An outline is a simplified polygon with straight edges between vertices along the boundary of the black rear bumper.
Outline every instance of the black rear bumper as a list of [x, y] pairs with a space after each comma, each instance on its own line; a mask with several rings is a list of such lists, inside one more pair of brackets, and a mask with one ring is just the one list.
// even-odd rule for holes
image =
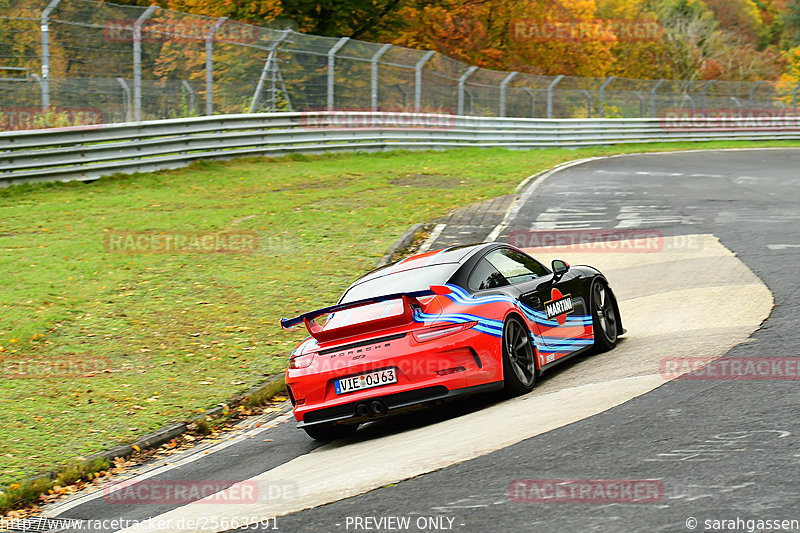
[[[428, 403], [476, 394], [501, 390], [504, 382], [500, 381], [465, 388], [450, 390], [443, 386], [435, 386], [396, 393], [344, 404], [312, 411], [306, 413], [303, 421], [297, 424], [298, 428], [333, 422], [347, 424], [361, 423], [396, 414], [411, 409], [423, 406]], [[357, 407], [361, 404], [375, 401], [383, 402], [387, 409], [386, 415], [362, 416], [357, 413]]]

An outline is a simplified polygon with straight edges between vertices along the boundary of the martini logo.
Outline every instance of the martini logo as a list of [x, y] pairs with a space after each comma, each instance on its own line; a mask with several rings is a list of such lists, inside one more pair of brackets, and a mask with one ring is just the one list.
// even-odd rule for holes
[[558, 289], [554, 288], [551, 291], [551, 301], [545, 302], [545, 309], [548, 320], [555, 318], [559, 325], [564, 325], [566, 321], [566, 315], [572, 312], [574, 308], [571, 294], [563, 295]]

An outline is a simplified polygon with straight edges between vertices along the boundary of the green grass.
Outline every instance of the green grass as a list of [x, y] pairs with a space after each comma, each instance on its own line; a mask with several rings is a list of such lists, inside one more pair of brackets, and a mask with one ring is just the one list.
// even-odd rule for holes
[[[305, 331], [283, 332], [278, 319], [331, 303], [354, 278], [372, 268], [391, 243], [412, 224], [437, 218], [457, 207], [511, 192], [524, 177], [570, 159], [616, 153], [707, 147], [742, 147], [741, 142], [525, 151], [465, 149], [442, 152], [400, 152], [273, 159], [244, 159], [223, 163], [199, 163], [185, 169], [103, 179], [93, 183], [44, 184], [0, 189], [0, 357], [6, 357], [0, 372], [0, 429], [0, 485], [71, 463], [77, 458], [125, 442], [174, 420], [183, 420], [250, 388], [266, 374], [280, 373], [293, 346]], [[104, 237], [115, 231], [219, 231], [223, 230], [258, 231], [260, 248], [253, 254], [118, 254], [105, 251]], [[54, 372], [25, 379], [12, 372], [21, 360], [39, 368], [62, 361], [80, 361], [98, 371], [70, 377]]]

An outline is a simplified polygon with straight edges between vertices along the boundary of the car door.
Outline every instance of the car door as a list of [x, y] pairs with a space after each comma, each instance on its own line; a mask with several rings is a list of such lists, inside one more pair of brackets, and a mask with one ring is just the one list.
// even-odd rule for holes
[[533, 258], [517, 250], [509, 248], [501, 248], [487, 254], [486, 259], [519, 293], [518, 299], [530, 310], [538, 331], [534, 332], [548, 351], [542, 354], [544, 364], [550, 363], [583, 347], [587, 330], [584, 321], [568, 317], [575, 313], [578, 303], [582, 309], [581, 285], [580, 273], [576, 271], [568, 271], [553, 284], [553, 273]]

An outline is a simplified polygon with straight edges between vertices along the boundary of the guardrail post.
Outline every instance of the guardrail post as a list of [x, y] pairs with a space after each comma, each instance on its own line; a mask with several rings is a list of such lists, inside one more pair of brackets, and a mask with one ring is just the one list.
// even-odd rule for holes
[[513, 71], [505, 77], [502, 81], [500, 85], [500, 98], [499, 117], [506, 117], [506, 92], [507, 86], [519, 72]]
[[195, 93], [193, 89], [187, 80], [182, 80], [181, 84], [184, 90], [188, 93], [189, 97], [189, 108], [191, 113], [195, 112], [194, 111], [195, 99]]
[[327, 77], [327, 110], [332, 111], [334, 107], [335, 91], [334, 92], [335, 80], [335, 55], [341, 47], [343, 47], [349, 39], [348, 37], [343, 37], [329, 50], [328, 54]]
[[421, 110], [422, 91], [422, 69], [427, 62], [432, 58], [435, 53], [434, 51], [429, 51], [415, 64], [415, 111], [418, 112]]
[[547, 92], [547, 117], [548, 119], [552, 118], [553, 110], [553, 91], [556, 86], [562, 81], [565, 76], [563, 75], [559, 75], [548, 85]]
[[457, 115], [464, 115], [465, 89], [466, 80], [479, 68], [476, 66], [470, 66], [466, 72], [459, 77], [458, 82], [458, 100]]
[[125, 108], [125, 121], [129, 123], [132, 119], [131, 114], [131, 94], [130, 89], [126, 81], [122, 78], [118, 77], [116, 80], [122, 88], [123, 92], [123, 100]]
[[755, 106], [754, 102], [754, 98], [756, 90], [763, 84], [763, 80], [758, 80], [760, 81], [755, 82], [749, 93], [749, 104], [751, 113]]
[[797, 114], [798, 108], [798, 95], [800, 92], [800, 85], [798, 85], [793, 92], [793, 101], [794, 113]]
[[41, 81], [40, 85], [41, 91], [41, 104], [43, 111], [50, 107], [50, 75], [49, 32], [49, 17], [53, 10], [57, 7], [61, 0], [51, 0], [47, 7], [42, 11], [40, 19], [41, 39], [41, 54], [42, 58], [41, 71]]
[[705, 113], [707, 105], [706, 96], [707, 90], [714, 84], [716, 80], [709, 80], [703, 87], [701, 91], [701, 112]]
[[[253, 113], [260, 102], [262, 91], [268, 77], [275, 68], [277, 59], [277, 55], [276, 51], [281, 42], [289, 35], [290, 29], [285, 29], [277, 39], [271, 43], [267, 49], [268, 53], [268, 57], [263, 68], [255, 91], [251, 100], [251, 104], [248, 112]], [[275, 100], [276, 80], [274, 75], [270, 77], [271, 89], [271, 97], [273, 104]], [[270, 108], [274, 110], [274, 104]]]
[[656, 84], [650, 91], [650, 112], [651, 118], [656, 118], [656, 95], [659, 88], [664, 84], [666, 80], [660, 79]]
[[205, 63], [206, 85], [206, 115], [212, 115], [214, 106], [213, 101], [213, 40], [214, 36], [218, 30], [229, 17], [220, 17], [209, 30], [205, 38]]
[[605, 91], [606, 87], [612, 83], [616, 78], [616, 76], [609, 76], [601, 85], [599, 89], [599, 117], [605, 117]]
[[373, 112], [378, 110], [378, 106], [379, 89], [378, 82], [379, 81], [378, 72], [379, 58], [386, 53], [393, 46], [390, 44], [384, 44], [373, 56], [371, 59], [371, 108]]
[[153, 12], [159, 7], [151, 4], [133, 24], [133, 65], [134, 121], [142, 121], [142, 103], [141, 70], [141, 25], [152, 16]]

